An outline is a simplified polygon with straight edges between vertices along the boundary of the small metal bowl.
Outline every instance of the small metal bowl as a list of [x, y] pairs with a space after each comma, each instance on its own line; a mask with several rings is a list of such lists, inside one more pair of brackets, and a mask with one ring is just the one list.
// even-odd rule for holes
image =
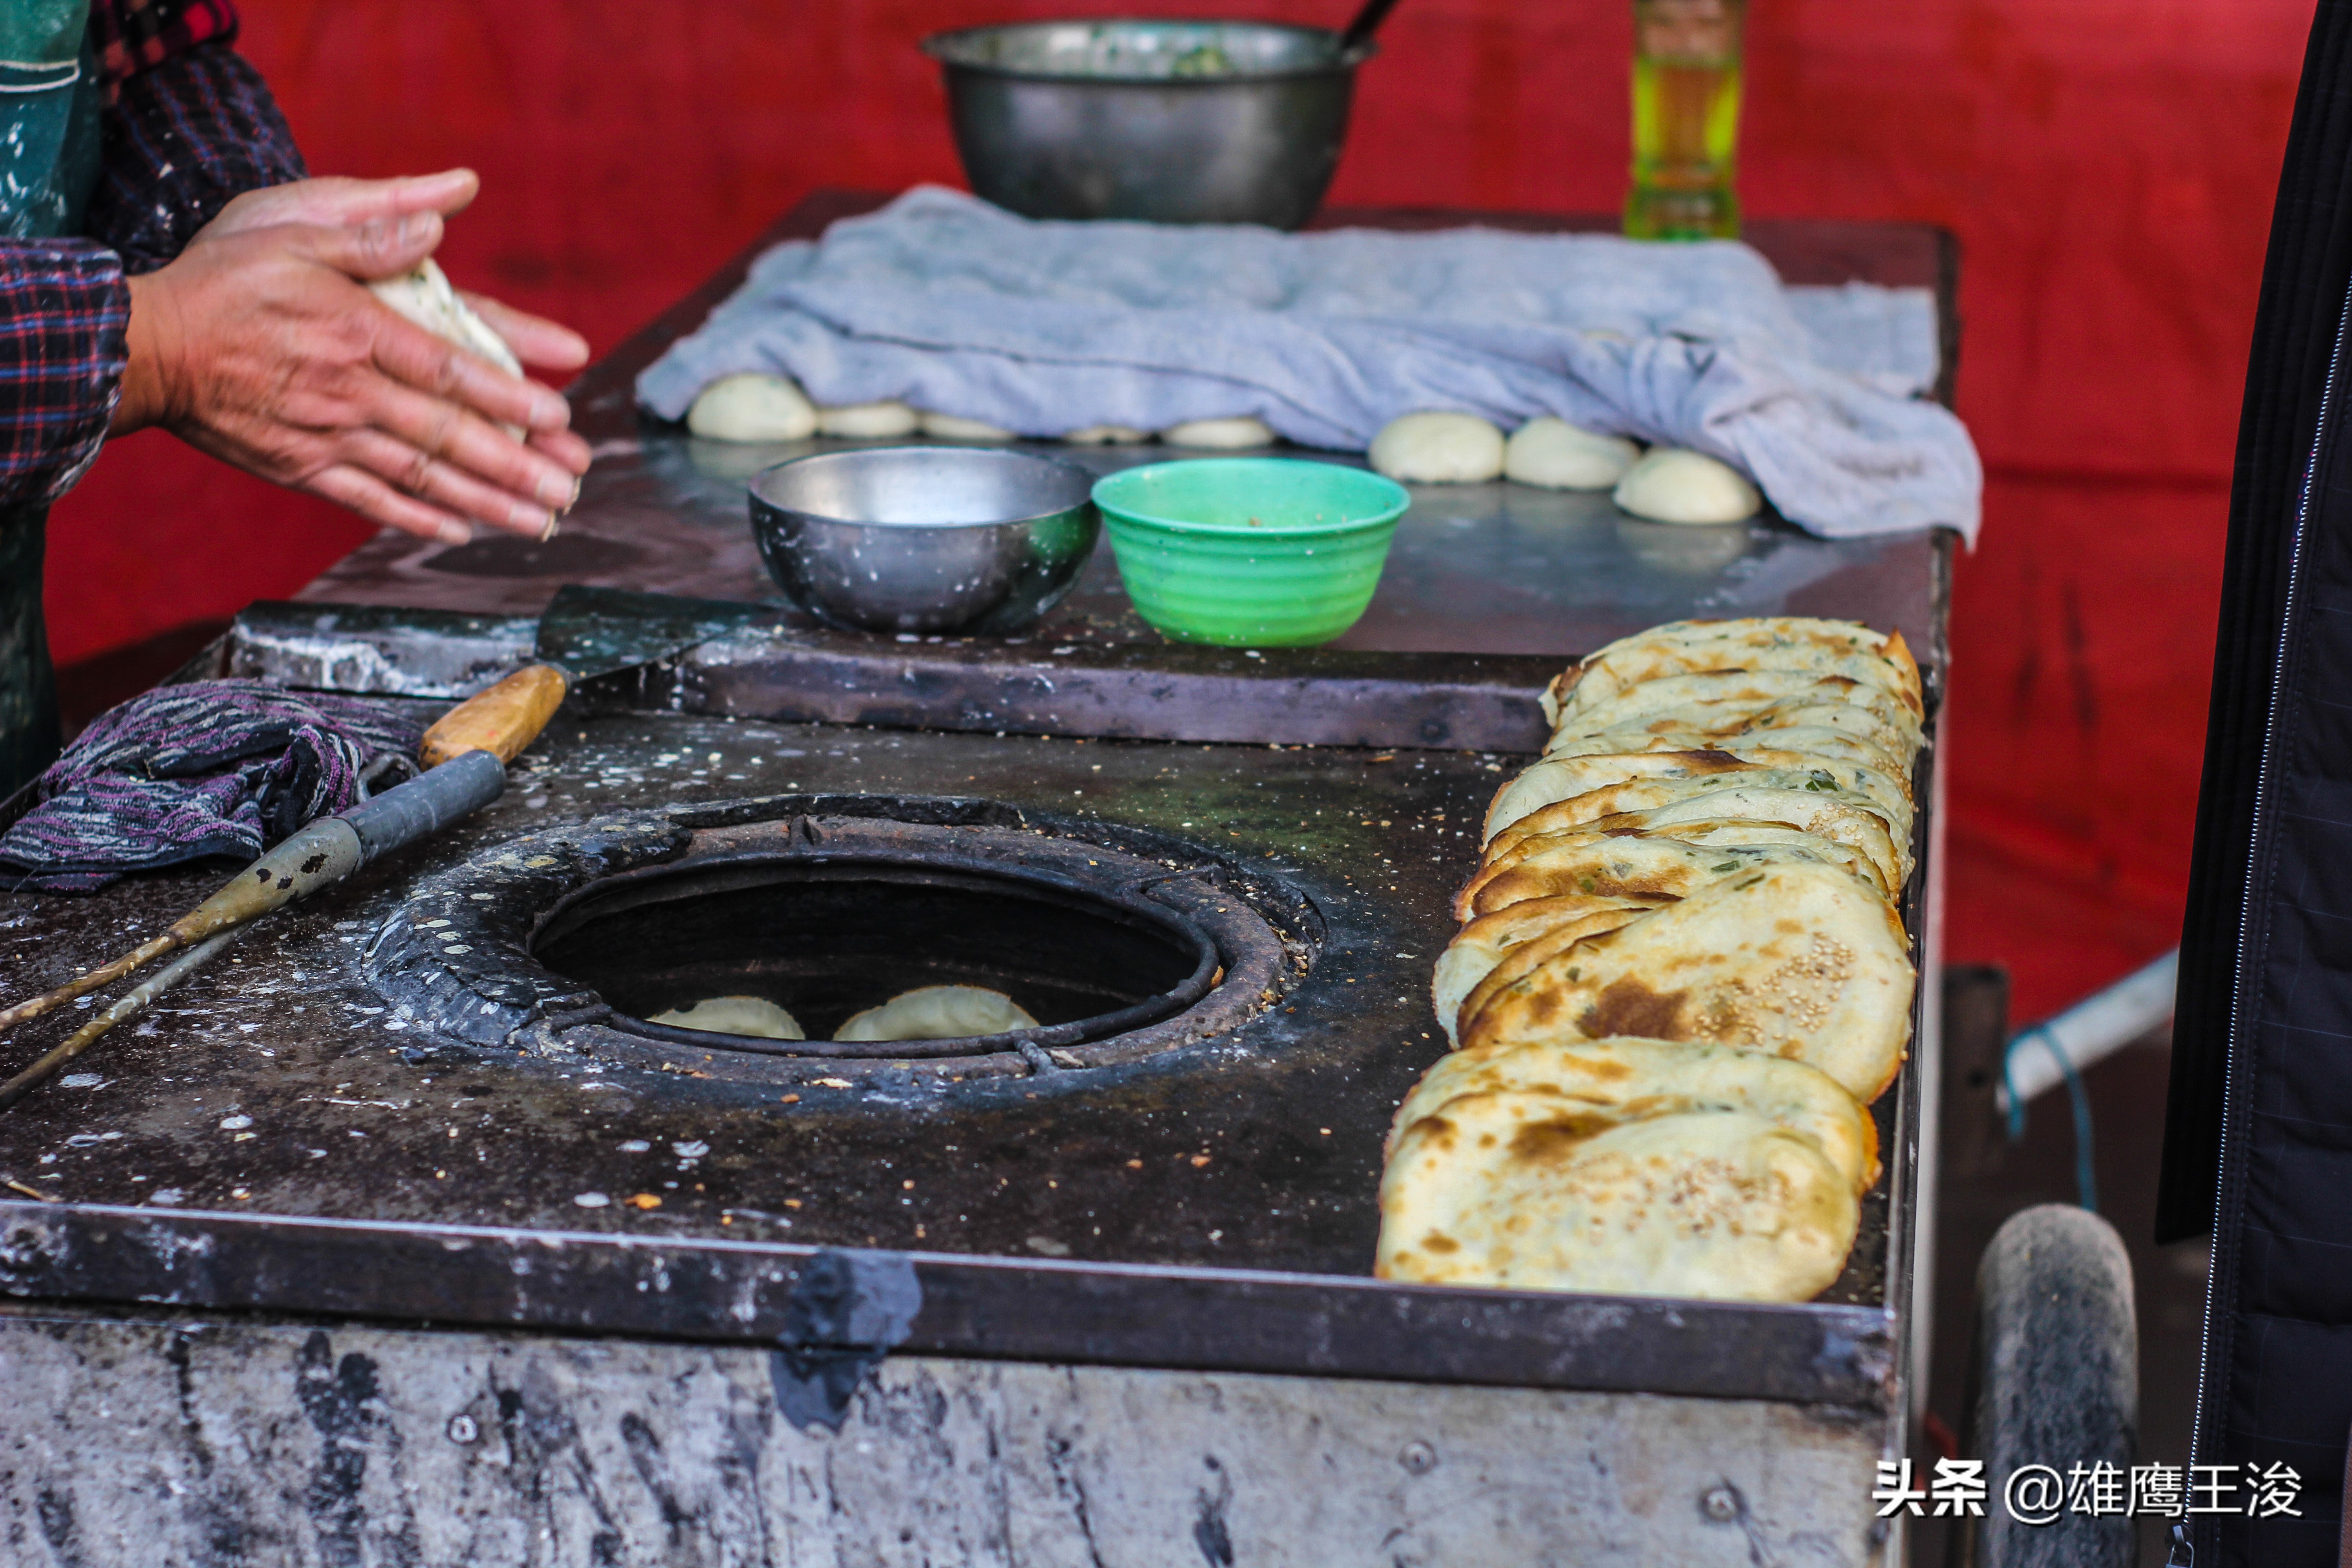
[[1072, 462], [1001, 448], [916, 446], [864, 448], [811, 455], [766, 469], [750, 482], [750, 508], [755, 542], [772, 577], [794, 604], [830, 624], [863, 631], [1007, 634], [1033, 624], [1069, 591], [1096, 545], [1100, 518], [1090, 499], [1093, 475]]
[[1338, 33], [1313, 27], [1227, 21], [1076, 20], [975, 27], [933, 35], [921, 47], [942, 65], [957, 145], [974, 193], [992, 204], [1032, 218], [1117, 218], [1173, 223], [1254, 223], [1294, 230], [1311, 218], [1333, 176], [1345, 138], [1356, 68], [1373, 52], [1369, 45], [1342, 55]]

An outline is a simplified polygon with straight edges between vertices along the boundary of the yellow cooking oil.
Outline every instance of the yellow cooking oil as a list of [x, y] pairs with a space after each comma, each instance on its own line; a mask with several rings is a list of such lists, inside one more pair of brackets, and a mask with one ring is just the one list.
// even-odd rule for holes
[[1737, 238], [1740, 221], [1735, 186], [1737, 143], [1742, 89], [1742, 30], [1746, 0], [1634, 0], [1635, 47], [1633, 76], [1633, 162], [1623, 230], [1633, 238], [1669, 239]]

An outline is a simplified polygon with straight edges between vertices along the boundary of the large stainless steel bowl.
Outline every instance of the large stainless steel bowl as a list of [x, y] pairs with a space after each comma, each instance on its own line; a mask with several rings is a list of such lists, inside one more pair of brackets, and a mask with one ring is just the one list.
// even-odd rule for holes
[[754, 538], [771, 574], [793, 602], [829, 623], [863, 630], [907, 633], [1011, 633], [1036, 620], [1070, 589], [1096, 543], [1100, 521], [1090, 499], [1093, 475], [1075, 463], [1002, 449], [924, 446], [865, 448], [816, 454], [766, 469], [749, 485]]
[[943, 65], [954, 132], [972, 190], [991, 203], [1032, 217], [1242, 223], [1297, 229], [1314, 214], [1334, 173], [1345, 137], [1355, 69], [1372, 51], [1369, 45], [1342, 56], [1338, 33], [1311, 27], [1223, 21], [1098, 20], [1035, 23], [971, 28], [934, 35], [922, 47]]

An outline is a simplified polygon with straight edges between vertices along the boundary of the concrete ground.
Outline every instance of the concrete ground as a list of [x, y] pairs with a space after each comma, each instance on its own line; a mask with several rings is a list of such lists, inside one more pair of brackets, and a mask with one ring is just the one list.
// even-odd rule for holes
[[[1917, 1451], [1924, 1466], [1936, 1456], [1939, 1433], [1965, 1434], [1975, 1270], [1985, 1247], [2006, 1217], [2035, 1204], [2076, 1202], [2074, 1131], [2068, 1098], [2062, 1086], [2032, 1101], [2023, 1140], [2011, 1144], [1994, 1102], [2001, 1044], [2008, 1036], [2005, 974], [1997, 968], [1955, 968], [1947, 973], [1945, 1100], [1934, 1315], [1934, 1350], [1927, 1405], [1933, 1418]], [[2158, 1248], [2150, 1238], [2169, 1063], [2169, 1034], [2159, 1032], [2119, 1051], [2083, 1075], [2093, 1108], [2094, 1161], [2099, 1211], [2122, 1234], [2134, 1269], [2140, 1347], [2140, 1458], [2185, 1465], [2195, 1396], [2198, 1348], [2210, 1253], [2202, 1240]], [[1926, 1521], [1915, 1533], [1912, 1568], [1962, 1568], [1946, 1562], [1947, 1531], [1938, 1521]], [[2139, 1563], [2162, 1564], [2165, 1532], [2153, 1521], [2141, 1521]]]

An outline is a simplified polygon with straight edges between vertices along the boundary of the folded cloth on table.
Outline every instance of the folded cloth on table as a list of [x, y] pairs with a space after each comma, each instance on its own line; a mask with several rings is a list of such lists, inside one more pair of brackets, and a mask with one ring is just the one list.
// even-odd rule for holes
[[[1535, 235], [1476, 228], [1413, 234], [1360, 229], [1291, 235], [1260, 227], [1028, 221], [944, 188], [918, 187], [874, 215], [836, 223], [820, 241], [782, 244], [759, 258], [743, 287], [639, 376], [639, 401], [660, 417], [680, 419], [704, 385], [732, 373], [786, 374], [824, 406], [891, 399], [1043, 437], [1104, 424], [1159, 431], [1192, 419], [1254, 415], [1300, 445], [1361, 452], [1388, 420], [1425, 408], [1472, 411], [1507, 428], [1548, 413], [1588, 428], [1706, 451], [1748, 471], [1785, 517], [1816, 533], [1844, 537], [1950, 524], [1974, 540], [1982, 469], [1964, 426], [1944, 407], [1908, 395], [1933, 381], [1932, 323], [1902, 291], [1822, 291], [1801, 312], [1762, 257], [1740, 243], [1660, 245], [1591, 235]], [[1862, 341], [1827, 345], [1817, 332], [1846, 328]]]
[[249, 860], [319, 816], [331, 815], [414, 773], [419, 730], [365, 700], [283, 690], [254, 680], [219, 680], [158, 688], [101, 714], [30, 787], [34, 805], [0, 837], [0, 889], [91, 892], [127, 873], [217, 855]]

